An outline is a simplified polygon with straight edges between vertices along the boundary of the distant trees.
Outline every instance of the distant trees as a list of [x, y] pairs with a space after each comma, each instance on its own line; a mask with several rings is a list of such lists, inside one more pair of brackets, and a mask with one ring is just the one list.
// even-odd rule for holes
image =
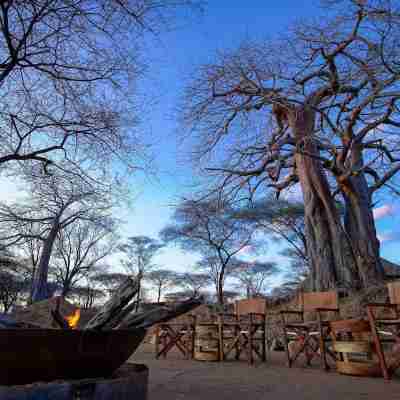
[[250, 298], [265, 295], [269, 283], [269, 279], [277, 273], [278, 269], [276, 263], [270, 262], [252, 262], [238, 261], [233, 273], [233, 275], [238, 281], [237, 288], [243, 290], [246, 294], [247, 298]]
[[[107, 192], [93, 186], [84, 185], [79, 179], [72, 179], [68, 176], [58, 174], [45, 177], [35, 178], [33, 175], [30, 182], [31, 194], [23, 204], [0, 204], [0, 242], [3, 246], [28, 245], [31, 257], [37, 264], [32, 267], [36, 269], [33, 282], [32, 300], [37, 301], [47, 298], [49, 295], [47, 286], [50, 262], [55, 243], [63, 230], [80, 221], [92, 224], [104, 224], [110, 210], [110, 203], [107, 197]], [[40, 259], [37, 258], [38, 245], [33, 245], [32, 240], [40, 242]]]
[[106, 293], [103, 290], [96, 288], [91, 285], [82, 286], [78, 285], [71, 288], [68, 293], [68, 297], [78, 304], [80, 308], [86, 309], [90, 309], [95, 305], [96, 301], [102, 300], [106, 297]]
[[142, 281], [155, 266], [153, 263], [154, 258], [165, 245], [152, 238], [145, 236], [133, 236], [127, 238], [125, 242], [119, 246], [119, 251], [121, 251], [124, 257], [121, 261], [121, 263], [125, 270], [130, 274], [136, 276], [140, 273], [141, 277], [139, 284], [138, 301], [140, 298], [142, 287]]
[[158, 304], [161, 300], [162, 294], [164, 294], [164, 291], [169, 288], [176, 284], [178, 278], [178, 274], [172, 270], [164, 269], [156, 269], [149, 272], [145, 277], [146, 281], [151, 283], [154, 288], [155, 286], [157, 293], [157, 300]]
[[186, 272], [177, 275], [176, 280], [176, 285], [184, 289], [184, 292], [189, 294], [189, 297], [193, 297], [199, 294], [211, 283], [212, 283], [212, 279], [209, 274], [205, 273], [198, 273]]
[[173, 223], [162, 230], [160, 236], [168, 243], [176, 243], [185, 250], [193, 251], [198, 253], [204, 257], [198, 266], [211, 275], [215, 285], [218, 301], [222, 305], [224, 301], [224, 283], [229, 270], [230, 263], [234, 261], [235, 256], [252, 241], [253, 231], [246, 223], [234, 217], [234, 208], [229, 205], [214, 200], [198, 202], [191, 200], [186, 200], [177, 206], [173, 218]]

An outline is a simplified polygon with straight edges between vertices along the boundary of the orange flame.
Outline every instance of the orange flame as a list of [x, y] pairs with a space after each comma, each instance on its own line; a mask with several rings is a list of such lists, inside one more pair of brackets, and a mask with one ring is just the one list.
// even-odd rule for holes
[[71, 328], [72, 329], [76, 329], [80, 318], [80, 310], [79, 308], [75, 310], [74, 314], [71, 315], [66, 317], [65, 318]]

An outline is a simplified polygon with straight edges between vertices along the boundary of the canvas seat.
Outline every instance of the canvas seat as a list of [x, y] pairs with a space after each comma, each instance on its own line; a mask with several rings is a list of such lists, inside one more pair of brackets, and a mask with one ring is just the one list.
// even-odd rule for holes
[[248, 299], [235, 302], [235, 314], [219, 314], [219, 321], [220, 361], [226, 360], [233, 350], [238, 361], [242, 353], [245, 353], [247, 359], [250, 364], [254, 363], [255, 356], [264, 362], [266, 359], [266, 340], [265, 331], [266, 299], [255, 298], [253, 299]]

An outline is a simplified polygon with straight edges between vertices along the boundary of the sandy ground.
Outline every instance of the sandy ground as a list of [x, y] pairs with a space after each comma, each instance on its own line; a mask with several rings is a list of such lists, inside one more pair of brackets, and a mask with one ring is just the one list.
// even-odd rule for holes
[[333, 371], [326, 373], [315, 367], [303, 367], [303, 363], [299, 362], [297, 366], [290, 369], [285, 366], [284, 352], [269, 352], [267, 363], [250, 366], [244, 361], [229, 361], [222, 363], [191, 361], [183, 360], [179, 353], [169, 353], [167, 359], [155, 360], [152, 345], [143, 345], [129, 361], [147, 364], [150, 370], [149, 389], [149, 400], [246, 400], [276, 399], [281, 400], [315, 400], [319, 399], [328, 400], [334, 399], [345, 400], [371, 399], [386, 400], [400, 400], [400, 377], [395, 377], [389, 384], [380, 378], [360, 378], [340, 375]]

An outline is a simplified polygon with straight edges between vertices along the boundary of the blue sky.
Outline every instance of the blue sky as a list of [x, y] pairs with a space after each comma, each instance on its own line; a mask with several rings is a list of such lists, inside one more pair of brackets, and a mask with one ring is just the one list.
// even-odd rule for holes
[[[176, 126], [172, 115], [187, 78], [197, 65], [212, 60], [217, 50], [235, 47], [244, 39], [268, 39], [287, 31], [288, 26], [298, 19], [324, 15], [317, 2], [312, 0], [303, 1], [283, 0], [277, 1], [253, 0], [249, 2], [214, 0], [207, 5], [203, 16], [187, 19], [178, 29], [150, 40], [146, 53], [146, 59], [150, 62], [146, 78], [140, 89], [153, 101], [143, 119], [142, 129], [151, 144], [158, 176], [154, 179], [136, 177], [130, 181], [139, 194], [134, 201], [132, 210], [127, 210], [123, 213], [128, 222], [123, 230], [126, 235], [147, 235], [155, 237], [168, 221], [172, 212], [171, 205], [176, 202], [179, 196], [190, 192], [190, 185], [192, 178], [190, 168], [182, 163], [183, 151], [176, 138]], [[395, 204], [381, 203], [377, 216], [377, 223], [382, 241], [382, 255], [393, 261], [400, 261], [397, 251], [398, 242], [396, 232], [396, 226], [400, 221], [397, 215]], [[167, 249], [156, 261], [161, 265], [172, 268], [184, 269], [194, 262], [196, 257], [182, 253], [176, 249]], [[271, 245], [264, 257], [281, 263], [285, 261], [277, 254], [277, 245]]]

